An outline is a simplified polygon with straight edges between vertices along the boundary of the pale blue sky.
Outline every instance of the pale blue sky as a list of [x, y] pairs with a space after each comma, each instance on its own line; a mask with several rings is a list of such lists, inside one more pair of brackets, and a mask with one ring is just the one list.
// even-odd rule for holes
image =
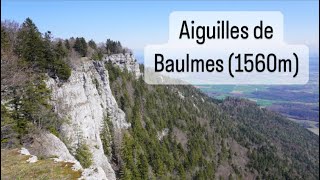
[[46, 1], [44, 2], [39, 0], [27, 1], [2, 0], [1, 9], [1, 20], [7, 19], [14, 20], [20, 23], [29, 17], [35, 22], [41, 32], [51, 30], [54, 36], [64, 38], [82, 36], [88, 40], [93, 39], [98, 42], [103, 42], [108, 38], [121, 41], [122, 44], [138, 52], [142, 50], [146, 44], [165, 43], [168, 39], [168, 24], [169, 14], [173, 11], [185, 10], [226, 11], [238, 10], [242, 11], [255, 10], [273, 10], [280, 11], [284, 14], [285, 27], [285, 41], [289, 43], [301, 43], [306, 44], [310, 47], [311, 55], [318, 54], [317, 50], [319, 43], [319, 12], [319, 1], [258, 1], [201, 1], [158, 1], [152, 2], [144, 0], [131, 2], [129, 1], [123, 1], [119, 2], [115, 1]]

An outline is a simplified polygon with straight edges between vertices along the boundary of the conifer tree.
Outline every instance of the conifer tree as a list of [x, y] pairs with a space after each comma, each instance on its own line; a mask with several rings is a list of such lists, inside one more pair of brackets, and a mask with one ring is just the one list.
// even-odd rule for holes
[[69, 51], [71, 47], [70, 46], [69, 40], [67, 38], [64, 42], [65, 46]]
[[67, 56], [67, 50], [63, 45], [62, 41], [58, 41], [58, 42], [55, 47], [55, 51], [56, 57], [57, 59], [61, 59]]
[[89, 46], [93, 49], [97, 49], [97, 46], [95, 42], [91, 39], [88, 43]]
[[42, 43], [41, 34], [36, 26], [30, 18], [27, 18], [22, 25], [22, 26], [18, 33], [17, 38], [17, 42], [15, 50], [18, 56], [22, 58], [28, 62], [32, 62], [34, 66], [40, 65], [42, 60], [43, 62]]
[[85, 57], [87, 54], [87, 44], [84, 38], [82, 37], [80, 38], [76, 38], [75, 44], [74, 44], [73, 48], [83, 57]]
[[2, 25], [1, 26], [1, 50], [7, 51], [9, 47], [9, 39], [8, 34]]
[[140, 174], [141, 179], [148, 179], [148, 161], [145, 155], [144, 154], [140, 154], [139, 157], [139, 162], [138, 167]]

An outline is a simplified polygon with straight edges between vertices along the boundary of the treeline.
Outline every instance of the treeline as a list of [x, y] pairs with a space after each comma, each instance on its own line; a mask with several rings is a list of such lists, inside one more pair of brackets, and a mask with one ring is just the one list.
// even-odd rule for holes
[[54, 77], [58, 77], [62, 80], [67, 80], [71, 74], [71, 70], [66, 62], [64, 58], [67, 56], [67, 52], [61, 41], [53, 43], [52, 38], [51, 32], [47, 31], [44, 35], [41, 34], [36, 26], [30, 18], [27, 18], [23, 24], [19, 28], [18, 24], [2, 22], [1, 25], [1, 55], [5, 54], [9, 56], [3, 58], [13, 59], [13, 56], [15, 56], [20, 60], [18, 61], [26, 63], [36, 72], [42, 73], [45, 72]]
[[113, 54], [124, 53], [122, 54], [128, 53], [132, 53], [130, 49], [126, 48], [125, 48], [121, 45], [120, 41], [114, 41], [110, 39], [107, 39], [106, 44], [106, 53], [109, 54]]
[[119, 41], [114, 41], [109, 39], [104, 43], [97, 44], [95, 41], [91, 40], [87, 41], [82, 37], [73, 37], [66, 39], [53, 38], [52, 32], [48, 31], [44, 33], [40, 32], [37, 27], [31, 19], [27, 18], [21, 25], [13, 21], [1, 21], [1, 78], [3, 87], [2, 90], [11, 85], [12, 83], [17, 84], [22, 83], [29, 76], [24, 73], [30, 72], [38, 73], [46, 73], [53, 78], [58, 78], [61, 82], [68, 80], [71, 74], [71, 67], [83, 57], [87, 57], [93, 60], [102, 60], [104, 54], [125, 53], [132, 52], [127, 48], [123, 47]]
[[8, 54], [9, 50], [20, 59], [22, 59], [32, 65], [34, 69], [40, 72], [48, 72], [52, 76], [56, 76], [63, 80], [67, 80], [70, 75], [70, 69], [68, 66], [70, 58], [75, 59], [73, 51], [80, 57], [88, 57], [94, 60], [100, 60], [103, 58], [103, 54], [131, 53], [131, 50], [122, 46], [120, 42], [109, 39], [104, 43], [99, 43], [98, 45], [92, 39], [87, 42], [84, 37], [73, 37], [64, 40], [60, 39], [53, 39], [51, 32], [48, 31], [42, 34], [30, 18], [27, 18], [20, 27], [18, 23], [7, 21], [1, 22], [1, 54]]
[[74, 44], [72, 47], [73, 47], [75, 51], [79, 53], [82, 57], [88, 56], [92, 58], [94, 60], [102, 60], [103, 56], [103, 54], [109, 54], [107, 55], [114, 54], [123, 53], [123, 54], [127, 53], [131, 53], [131, 50], [127, 48], [123, 47], [119, 41], [114, 41], [108, 38], [105, 44], [101, 43], [97, 46], [96, 42], [91, 39], [87, 44], [86, 40], [82, 37], [78, 37], [74, 39], [73, 37], [68, 40], [65, 40], [65, 44], [69, 46], [70, 48], [70, 42]]

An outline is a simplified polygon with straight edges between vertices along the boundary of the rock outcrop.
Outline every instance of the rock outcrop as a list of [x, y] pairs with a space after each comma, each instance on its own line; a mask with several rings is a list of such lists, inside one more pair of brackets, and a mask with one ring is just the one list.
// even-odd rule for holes
[[49, 158], [53, 157], [57, 159], [58, 161], [62, 161], [74, 163], [73, 169], [77, 170], [82, 169], [82, 167], [78, 161], [71, 155], [68, 149], [64, 143], [58, 138], [54, 135], [48, 132], [39, 132], [41, 133], [36, 133], [33, 137], [32, 143], [28, 144], [26, 144], [26, 146], [31, 154], [35, 154], [40, 157], [45, 157]]
[[130, 72], [134, 73], [137, 78], [141, 76], [142, 74], [140, 71], [139, 64], [135, 58], [133, 54], [129, 53], [125, 53], [125, 54], [120, 53], [120, 54], [105, 55], [103, 58], [104, 63], [105, 62], [110, 60], [113, 64], [118, 65], [122, 70], [126, 69]]
[[[61, 129], [61, 135], [63, 140], [70, 151], [70, 153], [74, 155], [80, 143], [84, 143], [88, 146], [92, 154], [93, 165], [89, 169], [85, 169], [83, 175], [85, 176], [89, 175], [93, 177], [98, 176], [109, 179], [115, 179], [115, 173], [111, 166], [107, 157], [105, 156], [102, 143], [100, 136], [104, 120], [108, 114], [112, 122], [115, 131], [119, 131], [123, 128], [127, 128], [131, 125], [126, 122], [125, 115], [123, 111], [119, 109], [115, 99], [112, 94], [109, 84], [108, 74], [104, 67], [103, 61], [96, 62], [90, 61], [86, 58], [82, 58], [79, 66], [74, 69], [68, 81], [63, 83], [60, 83], [54, 79], [50, 78], [46, 83], [52, 92], [52, 102], [57, 113], [66, 120]], [[105, 174], [105, 176], [101, 176], [101, 172]]]

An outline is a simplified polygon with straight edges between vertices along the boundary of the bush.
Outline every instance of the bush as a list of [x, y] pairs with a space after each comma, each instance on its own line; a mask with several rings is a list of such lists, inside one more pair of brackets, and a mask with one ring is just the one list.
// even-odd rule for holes
[[87, 54], [87, 44], [84, 38], [82, 37], [80, 38], [76, 38], [76, 39], [75, 43], [73, 47], [75, 50], [76, 51], [83, 57], [85, 57]]
[[98, 50], [98, 51], [93, 53], [92, 58], [92, 59], [97, 61], [101, 61], [103, 57], [103, 53], [102, 52]]
[[104, 153], [106, 156], [110, 157], [112, 152], [111, 153], [112, 149], [111, 147], [112, 143], [112, 136], [113, 132], [112, 130], [113, 128], [111, 120], [109, 116], [110, 115], [105, 116], [104, 119], [101, 133], [100, 134], [100, 135], [103, 147]]
[[75, 157], [80, 163], [83, 167], [83, 168], [87, 168], [91, 166], [92, 164], [92, 155], [87, 145], [85, 144], [81, 144], [76, 151], [76, 153]]
[[54, 70], [56, 74], [59, 78], [61, 80], [68, 80], [68, 79], [71, 75], [71, 69], [64, 61], [60, 60], [56, 60], [55, 64], [54, 65]]

